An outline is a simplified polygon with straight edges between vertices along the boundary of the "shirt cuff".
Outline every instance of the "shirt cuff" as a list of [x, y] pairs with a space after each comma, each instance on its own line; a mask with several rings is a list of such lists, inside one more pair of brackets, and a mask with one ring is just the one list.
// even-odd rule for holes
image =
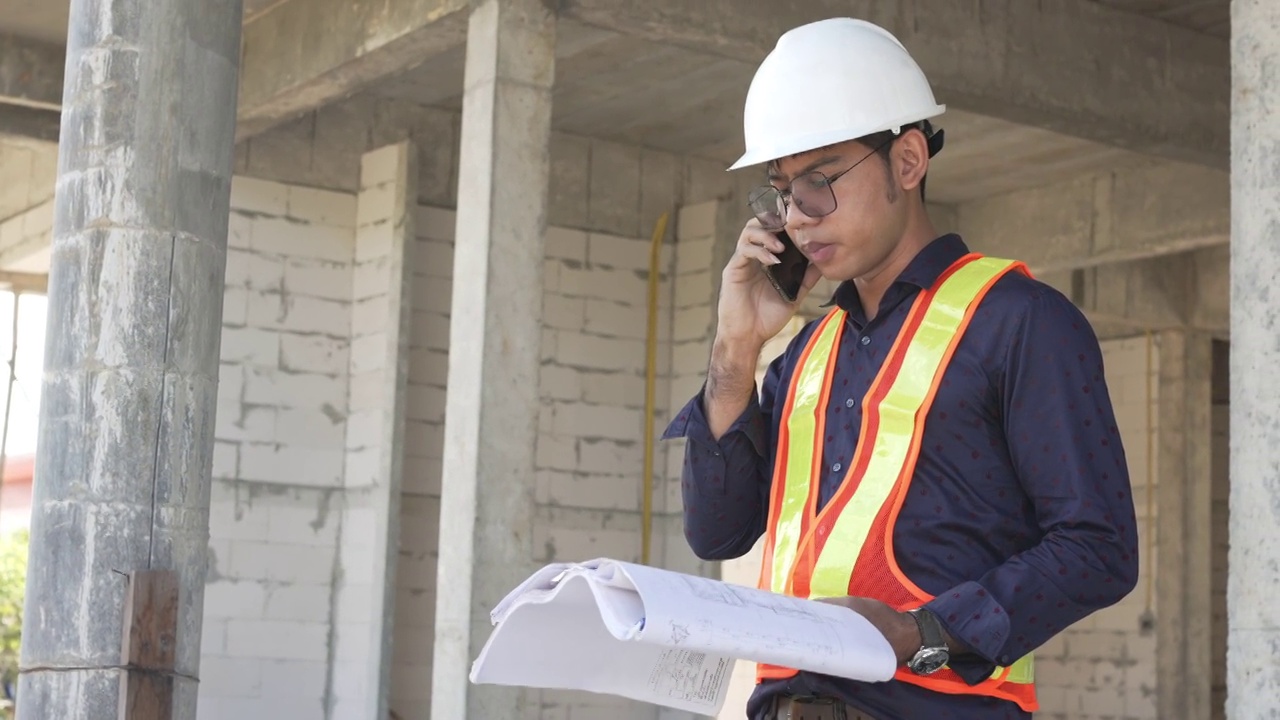
[[754, 390], [745, 410], [718, 440], [713, 437], [704, 410], [705, 387], [680, 410], [661, 436], [663, 440], [685, 438], [689, 444], [686, 451], [686, 463], [704, 469], [718, 469], [719, 472], [697, 473], [700, 477], [717, 479], [719, 485], [706, 489], [724, 493], [727, 479], [724, 467], [728, 459], [739, 455], [745, 449], [744, 442], [748, 443], [757, 457], [768, 457], [765, 452], [767, 427]]
[[986, 589], [976, 582], [965, 582], [940, 595], [924, 606], [935, 614], [952, 638], [967, 646], [972, 653], [952, 656], [949, 667], [971, 685], [988, 678], [997, 666], [1011, 664], [1016, 658], [1000, 657], [1006, 646], [1010, 630], [1009, 618], [1004, 608]]
[[722, 454], [726, 446], [730, 445], [734, 436], [741, 434], [750, 442], [757, 453], [764, 457], [766, 426], [765, 420], [761, 413], [756, 392], [753, 390], [746, 408], [718, 441], [712, 436], [704, 409], [705, 387], [680, 410], [661, 436], [663, 440], [685, 438], [700, 445], [705, 448]]

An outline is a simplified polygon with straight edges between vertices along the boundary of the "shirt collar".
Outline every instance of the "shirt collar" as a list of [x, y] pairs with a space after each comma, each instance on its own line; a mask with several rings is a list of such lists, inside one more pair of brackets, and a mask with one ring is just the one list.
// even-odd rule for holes
[[[917, 254], [895, 280], [882, 299], [881, 306], [882, 311], [916, 288], [924, 289], [930, 287], [946, 269], [970, 251], [960, 236], [953, 233], [944, 235], [932, 241]], [[866, 317], [855, 284], [851, 281], [844, 281], [838, 286], [830, 300], [821, 307], [825, 308], [835, 305], [856, 317]]]

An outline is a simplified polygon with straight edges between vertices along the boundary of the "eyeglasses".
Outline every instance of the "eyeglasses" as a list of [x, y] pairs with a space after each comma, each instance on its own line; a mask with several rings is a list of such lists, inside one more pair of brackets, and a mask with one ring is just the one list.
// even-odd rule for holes
[[788, 189], [780, 190], [771, 185], [758, 187], [749, 194], [748, 201], [753, 212], [765, 230], [775, 232], [784, 229], [788, 208], [793, 201], [797, 208], [808, 217], [817, 218], [829, 215], [837, 208], [837, 201], [831, 185], [837, 180], [896, 139], [896, 136], [880, 144], [848, 168], [830, 176], [816, 170], [801, 175], [793, 179]]

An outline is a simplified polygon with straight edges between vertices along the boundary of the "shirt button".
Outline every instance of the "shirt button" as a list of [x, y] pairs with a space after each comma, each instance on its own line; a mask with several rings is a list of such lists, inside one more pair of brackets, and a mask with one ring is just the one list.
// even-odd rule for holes
[[861, 339], [861, 344], [865, 346], [869, 344], [871, 342], [871, 338], [868, 336], [863, 336]]
[[846, 400], [846, 407], [850, 408], [854, 407], [856, 401], [852, 398], [850, 398]]
[[837, 462], [832, 467], [832, 471], [835, 472], [839, 472], [842, 468], [842, 464]]

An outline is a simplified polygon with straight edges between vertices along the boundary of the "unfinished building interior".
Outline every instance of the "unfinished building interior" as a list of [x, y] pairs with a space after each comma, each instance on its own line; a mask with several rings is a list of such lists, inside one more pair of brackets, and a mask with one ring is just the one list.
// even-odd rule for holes
[[[1085, 310], [1102, 342], [1139, 517], [1143, 566], [1138, 589], [1118, 605], [1078, 623], [1036, 653], [1040, 718], [1258, 718], [1280, 710], [1280, 616], [1266, 600], [1280, 588], [1280, 546], [1265, 541], [1280, 515], [1273, 469], [1280, 457], [1274, 324], [1280, 296], [1266, 291], [1280, 264], [1270, 243], [1280, 217], [1280, 132], [1268, 110], [1280, 105], [1280, 6], [1267, 0], [837, 1], [794, 3], [585, 0], [244, 0], [230, 203], [227, 224], [206, 565], [195, 572], [204, 589], [195, 647], [199, 680], [186, 690], [201, 719], [676, 718], [679, 714], [600, 695], [470, 686], [466, 674], [486, 635], [488, 609], [537, 566], [550, 561], [613, 557], [754, 584], [757, 558], [714, 564], [693, 558], [681, 534], [679, 444], [653, 440], [701, 383], [714, 329], [718, 274], [749, 214], [744, 193], [761, 178], [724, 170], [742, 149], [742, 103], [755, 66], [785, 29], [825, 16], [860, 16], [894, 31], [922, 65], [942, 103], [946, 148], [933, 162], [927, 186], [935, 222], [981, 251], [1021, 260]], [[0, 271], [43, 276], [64, 257], [53, 251], [69, 91], [68, 23], [129, 25], [107, 10], [142, 3], [0, 1]], [[753, 676], [743, 663], [724, 717], [738, 717]], [[175, 36], [150, 52], [197, 58], [198, 39]], [[200, 13], [198, 0], [151, 0], [176, 15]], [[833, 288], [823, 284], [800, 315], [813, 318]], [[226, 114], [211, 92], [199, 113]], [[768, 351], [779, 352], [800, 319]]]

